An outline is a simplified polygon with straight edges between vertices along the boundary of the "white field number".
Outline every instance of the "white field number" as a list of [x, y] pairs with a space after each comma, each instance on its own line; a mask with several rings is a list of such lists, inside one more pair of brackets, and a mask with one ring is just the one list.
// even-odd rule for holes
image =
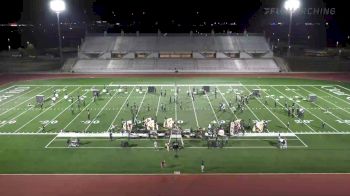
[[6, 92], [8, 94], [18, 94], [23, 92], [31, 88], [29, 87], [17, 87], [13, 89]]
[[68, 90], [65, 88], [61, 88], [63, 89], [55, 89], [57, 93], [58, 92], [64, 92]]
[[336, 120], [338, 123], [343, 124], [350, 124], [350, 120]]
[[13, 96], [14, 95], [0, 95], [0, 102], [5, 100]]
[[40, 121], [41, 124], [46, 124], [44, 125], [51, 124], [56, 124], [59, 122], [56, 120], [43, 120], [45, 121]]
[[5, 100], [15, 95], [16, 94], [22, 93], [23, 92], [29, 89], [31, 87], [16, 87], [16, 88], [9, 90], [6, 92], [4, 93], [7, 95], [1, 95], [0, 98], [0, 102]]
[[15, 124], [16, 122], [16, 120], [8, 120], [10, 121], [3, 120], [5, 121], [0, 121], [0, 125], [11, 124]]
[[336, 95], [342, 96], [346, 96], [346, 99], [350, 101], [350, 94], [344, 93], [346, 92], [341, 91], [341, 89], [335, 87], [329, 86], [324, 86], [320, 87]]
[[92, 120], [88, 120], [84, 121], [81, 121], [81, 123], [86, 124], [98, 124], [101, 122], [99, 120], [95, 120], [91, 121]]
[[300, 119], [296, 120], [295, 119], [295, 123], [300, 124], [309, 124], [314, 120], [298, 120]]

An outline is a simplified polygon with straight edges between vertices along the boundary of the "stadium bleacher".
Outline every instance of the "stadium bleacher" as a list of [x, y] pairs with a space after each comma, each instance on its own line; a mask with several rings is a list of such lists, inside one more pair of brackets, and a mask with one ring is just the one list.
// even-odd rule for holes
[[79, 51], [78, 58], [72, 70], [75, 72], [88, 72], [86, 73], [99, 72], [105, 73], [112, 72], [141, 72], [145, 73], [152, 72], [171, 72], [176, 69], [185, 72], [279, 72], [280, 69], [273, 58], [273, 54], [265, 38], [261, 35], [230, 35], [192, 36], [179, 34], [163, 36], [146, 34], [142, 36], [107, 35], [95, 35], [87, 36]]

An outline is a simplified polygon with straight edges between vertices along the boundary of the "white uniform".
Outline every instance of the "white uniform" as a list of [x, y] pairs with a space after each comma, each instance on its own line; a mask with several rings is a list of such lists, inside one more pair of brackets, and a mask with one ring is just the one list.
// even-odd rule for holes
[[154, 147], [157, 151], [158, 149], [158, 145], [156, 141], [154, 141]]

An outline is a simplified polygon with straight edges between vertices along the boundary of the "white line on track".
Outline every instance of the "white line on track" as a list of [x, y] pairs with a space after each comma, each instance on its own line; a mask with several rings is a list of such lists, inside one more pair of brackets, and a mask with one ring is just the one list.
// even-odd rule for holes
[[[48, 108], [43, 111], [35, 117], [33, 118], [22, 126], [15, 131], [15, 133], [17, 132], [24, 127], [30, 123], [34, 120], [38, 118], [40, 116], [46, 112], [51, 108], [55, 106], [59, 103], [64, 100], [63, 98], [61, 99], [56, 103], [52, 105]], [[68, 95], [72, 94], [73, 93], [80, 88], [76, 88], [76, 89], [69, 93]]]
[[109, 127], [109, 129], [110, 129], [119, 115], [122, 110], [122, 109], [126, 103], [133, 92], [135, 88], [135, 85], [125, 100], [123, 104], [120, 108], [118, 112], [111, 123]]
[[100, 110], [95, 117], [89, 124], [85, 129], [84, 131], [85, 133], [88, 129], [93, 123], [92, 122], [96, 120], [104, 109], [115, 96], [116, 95], [118, 91], [117, 90], [114, 94], [106, 103]]
[[198, 121], [197, 115], [194, 103], [192, 96], [191, 90], [189, 85], [188, 87], [189, 93], [191, 94], [190, 98], [192, 102], [193, 109], [194, 113], [197, 126], [198, 129], [200, 127]]

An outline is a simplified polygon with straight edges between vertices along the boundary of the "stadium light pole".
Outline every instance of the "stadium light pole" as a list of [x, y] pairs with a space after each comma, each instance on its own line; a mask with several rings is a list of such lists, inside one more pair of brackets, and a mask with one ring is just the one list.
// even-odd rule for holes
[[65, 11], [66, 7], [66, 5], [64, 1], [62, 0], [51, 0], [50, 3], [50, 7], [52, 11], [56, 12], [57, 16], [58, 35], [59, 48], [60, 62], [62, 62], [63, 61], [62, 50], [61, 30], [60, 27], [60, 18], [59, 16], [61, 12]]
[[291, 54], [291, 39], [292, 23], [293, 14], [300, 6], [300, 1], [298, 0], [286, 0], [284, 4], [284, 8], [289, 12], [290, 16], [289, 26], [288, 39], [288, 47], [287, 56], [290, 56]]

